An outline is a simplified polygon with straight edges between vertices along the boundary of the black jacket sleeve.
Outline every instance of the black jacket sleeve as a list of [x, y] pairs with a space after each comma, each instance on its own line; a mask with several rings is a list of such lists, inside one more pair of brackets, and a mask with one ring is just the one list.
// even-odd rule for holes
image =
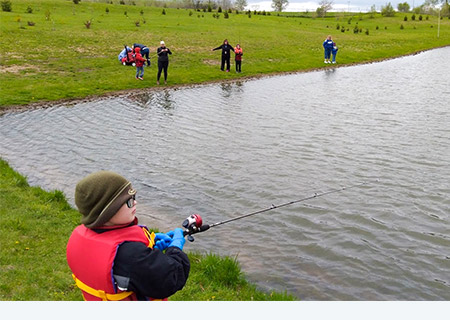
[[190, 263], [188, 257], [183, 251], [176, 247], [168, 247], [165, 254], [157, 249], [153, 250], [145, 246], [145, 244], [138, 242], [126, 242], [120, 245], [114, 261], [113, 273], [115, 278], [126, 279], [127, 291], [134, 291], [141, 300], [144, 296], [159, 299], [168, 297], [184, 287], [188, 277], [190, 269]]

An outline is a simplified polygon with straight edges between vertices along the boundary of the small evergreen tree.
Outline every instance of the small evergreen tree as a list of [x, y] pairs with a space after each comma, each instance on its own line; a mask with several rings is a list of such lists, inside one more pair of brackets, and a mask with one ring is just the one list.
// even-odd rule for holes
[[2, 11], [7, 12], [11, 12], [12, 10], [12, 6], [11, 1], [7, 0], [6, 1], [2, 1], [1, 4]]

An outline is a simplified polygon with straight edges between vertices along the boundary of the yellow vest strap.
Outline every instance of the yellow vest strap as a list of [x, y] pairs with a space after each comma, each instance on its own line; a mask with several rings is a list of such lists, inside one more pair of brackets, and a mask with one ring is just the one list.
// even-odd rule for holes
[[155, 236], [156, 236], [154, 232], [150, 233], [146, 228], [142, 228], [146, 237], [148, 238], [149, 242], [148, 248], [149, 246], [152, 250], [155, 244]]
[[76, 277], [73, 273], [72, 276], [78, 288], [87, 293], [98, 298], [102, 299], [102, 301], [117, 301], [122, 300], [133, 294], [133, 292], [127, 291], [115, 294], [109, 294], [102, 290], [97, 290], [90, 287], [78, 279]]

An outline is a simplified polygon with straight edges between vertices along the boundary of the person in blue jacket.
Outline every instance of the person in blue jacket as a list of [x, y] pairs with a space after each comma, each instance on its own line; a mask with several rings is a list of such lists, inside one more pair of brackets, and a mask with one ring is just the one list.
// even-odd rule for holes
[[330, 60], [333, 47], [333, 43], [331, 35], [328, 35], [327, 39], [323, 42], [324, 52], [324, 54], [325, 58], [324, 63], [331, 63], [331, 61]]
[[335, 42], [333, 42], [332, 55], [332, 63], [335, 64], [336, 62], [336, 57], [338, 49], [338, 48]]

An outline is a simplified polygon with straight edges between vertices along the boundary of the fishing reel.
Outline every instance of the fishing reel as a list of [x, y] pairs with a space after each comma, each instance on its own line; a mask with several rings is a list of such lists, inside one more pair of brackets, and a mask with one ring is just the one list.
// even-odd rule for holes
[[192, 234], [208, 230], [209, 229], [209, 225], [203, 225], [203, 221], [200, 215], [198, 214], [192, 214], [187, 218], [183, 221], [182, 226], [186, 229], [184, 232], [185, 237], [187, 234], [187, 240], [191, 242], [195, 240]]

